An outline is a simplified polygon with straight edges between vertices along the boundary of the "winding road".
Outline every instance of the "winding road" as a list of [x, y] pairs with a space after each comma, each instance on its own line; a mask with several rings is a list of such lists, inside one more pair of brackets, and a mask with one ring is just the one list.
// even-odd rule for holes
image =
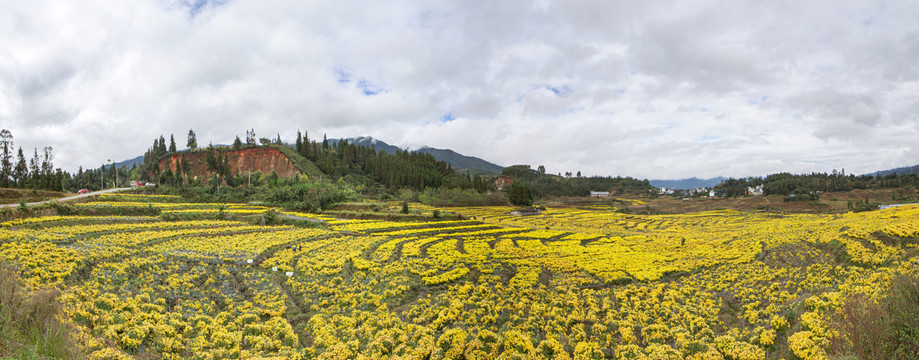
[[[38, 205], [51, 202], [52, 201], [56, 201], [60, 202], [98, 195], [108, 193], [127, 190], [129, 190], [132, 188], [115, 188], [81, 194], [73, 196], [55, 199], [37, 202], [27, 203], [26, 206], [31, 206]], [[4, 204], [0, 205], [0, 208], [9, 207], [19, 206], [21, 204], [15, 203], [13, 204]]]

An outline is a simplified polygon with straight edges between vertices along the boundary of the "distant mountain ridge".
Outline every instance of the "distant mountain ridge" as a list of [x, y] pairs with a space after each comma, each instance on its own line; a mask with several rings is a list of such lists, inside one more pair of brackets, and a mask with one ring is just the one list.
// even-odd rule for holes
[[[139, 166], [143, 163], [144, 159], [144, 155], [139, 156], [132, 159], [124, 160], [119, 162], [115, 162], [114, 165], [120, 169], [123, 165], [127, 169], [131, 169], [135, 165]], [[104, 165], [104, 168], [107, 168], [113, 164], [109, 163]]]
[[378, 151], [382, 151], [390, 154], [394, 154], [398, 151], [404, 151], [405, 149], [400, 148], [377, 139], [367, 136], [361, 136], [356, 138], [334, 139], [329, 139], [329, 143], [334, 146], [341, 140], [345, 140], [353, 144], [369, 147], [374, 147]]
[[904, 174], [919, 174], [919, 164], [914, 166], [910, 166], [891, 169], [878, 171], [871, 173], [864, 174], [866, 175], [879, 176], [885, 176], [891, 174], [903, 175]]
[[704, 188], [713, 187], [719, 184], [726, 179], [721, 176], [707, 179], [702, 179], [694, 177], [686, 179], [670, 180], [649, 180], [649, 183], [653, 186], [659, 188], [677, 189], [686, 190], [698, 188]]
[[[501, 174], [503, 167], [477, 157], [468, 156], [460, 154], [450, 149], [439, 149], [425, 146], [415, 150], [410, 150], [413, 152], [431, 154], [437, 161], [442, 161], [450, 165], [456, 172], [461, 174], [467, 172], [474, 175], [496, 175]], [[346, 140], [354, 144], [370, 147], [374, 147], [378, 151], [383, 151], [394, 155], [398, 151], [403, 151], [407, 150], [387, 143], [369, 136], [361, 136], [361, 137], [341, 139], [329, 139], [330, 144], [335, 144], [339, 141]]]
[[417, 152], [430, 154], [436, 159], [450, 164], [453, 168], [461, 173], [466, 169], [470, 174], [479, 175], [477, 174], [497, 175], [501, 173], [503, 167], [492, 163], [477, 157], [466, 156], [449, 149], [439, 149], [426, 146], [415, 151]]

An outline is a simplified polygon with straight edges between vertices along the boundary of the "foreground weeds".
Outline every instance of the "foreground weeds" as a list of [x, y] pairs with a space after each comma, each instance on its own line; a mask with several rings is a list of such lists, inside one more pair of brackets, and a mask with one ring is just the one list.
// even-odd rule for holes
[[60, 291], [56, 289], [45, 289], [30, 291], [23, 286], [18, 273], [13, 267], [0, 261], [0, 358], [23, 359], [72, 359], [83, 358], [71, 340], [72, 328], [58, 317], [62, 314], [62, 308], [58, 298]]

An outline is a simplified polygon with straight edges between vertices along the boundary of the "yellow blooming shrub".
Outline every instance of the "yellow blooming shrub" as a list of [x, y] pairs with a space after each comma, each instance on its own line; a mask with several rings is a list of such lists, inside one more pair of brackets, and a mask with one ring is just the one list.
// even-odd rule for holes
[[[549, 208], [538, 215], [521, 217], [508, 214], [510, 207], [471, 207], [452, 209], [468, 221], [401, 221], [338, 219], [322, 214], [282, 212], [282, 216], [311, 220], [316, 227], [264, 226], [229, 220], [164, 221], [154, 217], [54, 216], [9, 221], [0, 225], [0, 253], [32, 287], [60, 287], [66, 317], [76, 328], [90, 358], [111, 359], [131, 358], [396, 359], [597, 359], [610, 355], [617, 359], [760, 359], [786, 351], [801, 359], [827, 359], [830, 339], [838, 335], [829, 319], [847, 293], [863, 293], [876, 298], [894, 275], [919, 271], [913, 255], [917, 246], [919, 206], [838, 215], [778, 214], [719, 210], [689, 214], [638, 215], [616, 212], [608, 205], [579, 208]], [[186, 203], [181, 198], [114, 194], [78, 206], [87, 208], [151, 206], [168, 213], [263, 213], [267, 208], [242, 204]]]

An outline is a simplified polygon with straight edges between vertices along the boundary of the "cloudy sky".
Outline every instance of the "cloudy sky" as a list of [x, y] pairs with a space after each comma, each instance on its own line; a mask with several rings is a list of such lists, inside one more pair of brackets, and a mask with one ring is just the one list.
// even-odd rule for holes
[[252, 127], [258, 136], [293, 141], [298, 128], [314, 138], [372, 136], [398, 146], [449, 148], [505, 166], [515, 164], [545, 165], [548, 171], [661, 179], [722, 176], [757, 176], [784, 171], [796, 173], [840, 169], [855, 173], [919, 164], [919, 3], [912, 1], [608, 1], [361, 1], [238, 0], [26, 1], [0, 0], [0, 128], [11, 129], [18, 147], [54, 146], [57, 166], [70, 170], [141, 155], [160, 134], [174, 134], [181, 148], [189, 129], [195, 129], [200, 143], [228, 143]]

